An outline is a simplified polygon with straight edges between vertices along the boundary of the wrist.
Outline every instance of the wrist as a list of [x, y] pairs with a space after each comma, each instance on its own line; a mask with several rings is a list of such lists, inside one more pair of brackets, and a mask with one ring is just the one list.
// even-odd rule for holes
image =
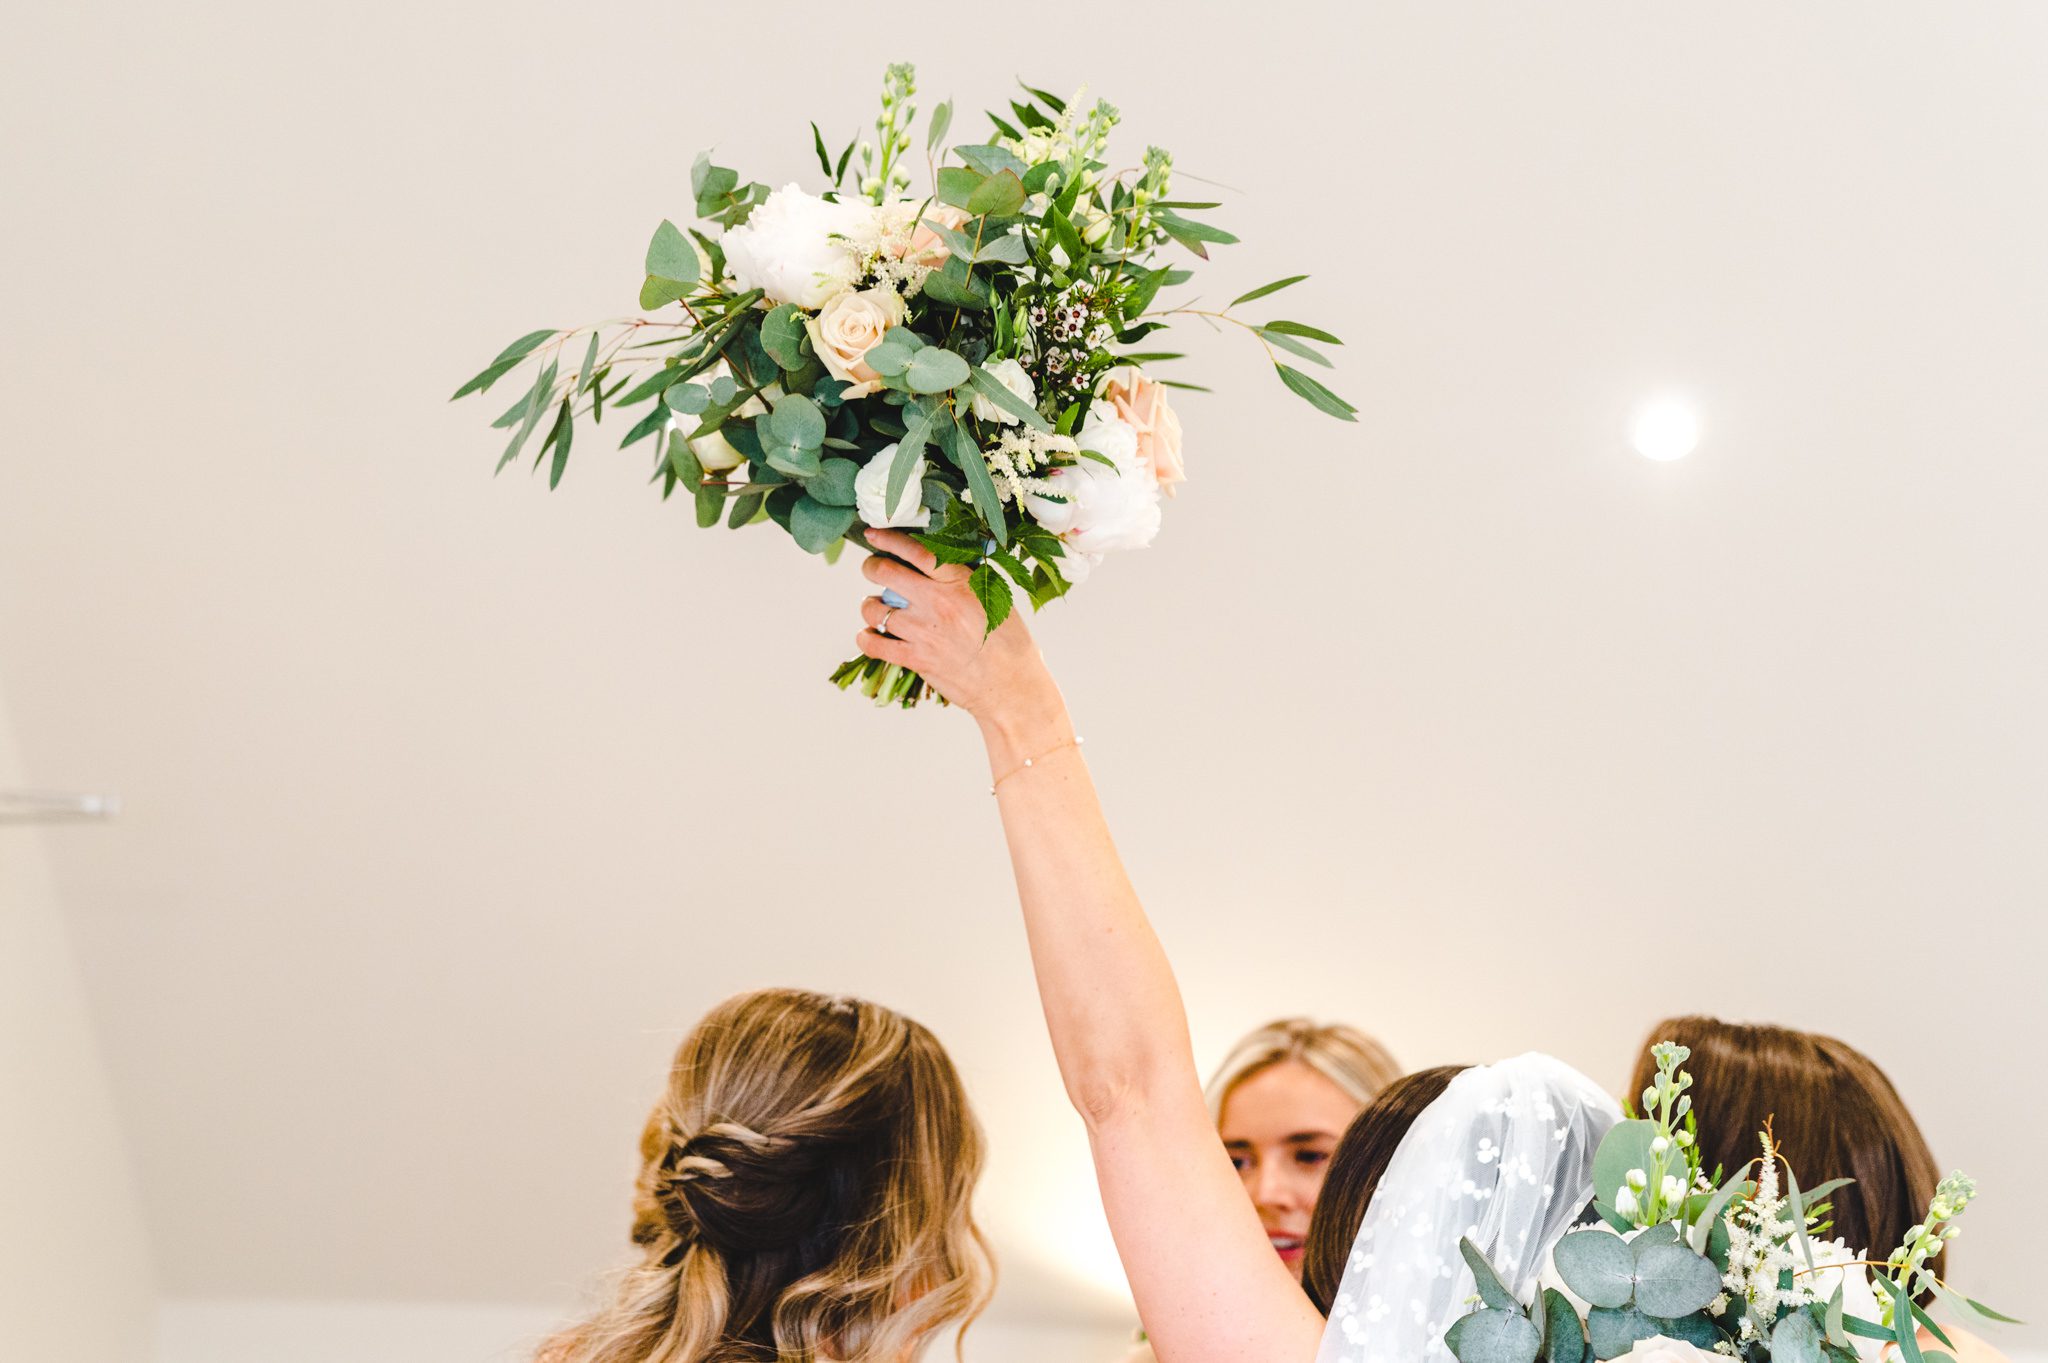
[[1010, 686], [994, 696], [975, 714], [992, 761], [1000, 764], [1019, 752], [1032, 752], [1072, 738], [1072, 726], [1063, 699], [1051, 675], [1040, 660], [1034, 659], [1031, 667]]

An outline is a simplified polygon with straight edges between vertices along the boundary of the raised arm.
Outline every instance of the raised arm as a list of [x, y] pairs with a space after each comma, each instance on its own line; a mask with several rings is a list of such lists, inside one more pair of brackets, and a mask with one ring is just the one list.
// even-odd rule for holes
[[[1103, 1201], [1142, 1318], [1162, 1363], [1310, 1363], [1323, 1322], [1276, 1256], [1222, 1148], [1203, 1098], [1176, 979], [1118, 857], [1062, 698], [1021, 618], [1014, 616], [984, 641], [982, 610], [966, 586], [966, 570], [942, 565], [906, 535], [877, 530], [870, 542], [899, 560], [871, 558], [864, 572], [909, 603], [892, 611], [876, 596], [864, 602], [863, 652], [913, 668], [980, 723], [1014, 871], [1045, 1016], [1067, 1093], [1087, 1125]], [[875, 632], [887, 612], [888, 635]]]

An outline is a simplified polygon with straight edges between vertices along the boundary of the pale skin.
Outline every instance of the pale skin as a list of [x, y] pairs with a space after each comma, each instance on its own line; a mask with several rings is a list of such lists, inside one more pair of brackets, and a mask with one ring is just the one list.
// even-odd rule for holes
[[980, 725], [1005, 829], [1045, 1015], [1066, 1091], [1087, 1127], [1104, 1206], [1140, 1315], [1160, 1357], [1179, 1363], [1277, 1363], [1314, 1358], [1324, 1323], [1270, 1243], [1206, 1108], [1176, 980], [1116, 852], [1060, 693], [1020, 615], [984, 639], [983, 610], [967, 588], [967, 569], [941, 564], [906, 534], [872, 530], [867, 538], [882, 554], [863, 564], [866, 577], [910, 602], [887, 616], [889, 635], [875, 632], [887, 609], [877, 596], [865, 600], [859, 646], [867, 655], [913, 668]]
[[1283, 1060], [1256, 1071], [1231, 1088], [1219, 1115], [1218, 1132], [1274, 1250], [1298, 1280], [1302, 1271], [1303, 1245], [1331, 1156], [1361, 1105], [1329, 1078], [1300, 1061]]

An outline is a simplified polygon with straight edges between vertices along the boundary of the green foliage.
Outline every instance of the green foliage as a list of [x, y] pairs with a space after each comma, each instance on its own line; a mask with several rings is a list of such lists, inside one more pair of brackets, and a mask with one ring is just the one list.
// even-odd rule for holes
[[1445, 1343], [1459, 1363], [1534, 1363], [1542, 1349], [1542, 1336], [1536, 1325], [1518, 1311], [1494, 1308], [1487, 1308], [1468, 1314], [1454, 1323], [1446, 1334]]
[[802, 311], [791, 304], [782, 304], [765, 314], [760, 325], [760, 341], [768, 356], [784, 371], [795, 371], [802, 368], [812, 351]]
[[969, 381], [972, 371], [966, 360], [954, 352], [938, 347], [926, 347], [913, 354], [902, 375], [910, 391], [922, 394], [947, 392]]
[[1553, 1263], [1566, 1285], [1583, 1300], [1594, 1306], [1617, 1308], [1628, 1306], [1635, 1291], [1635, 1257], [1629, 1245], [1617, 1235], [1601, 1230], [1573, 1231], [1561, 1238], [1553, 1252]]

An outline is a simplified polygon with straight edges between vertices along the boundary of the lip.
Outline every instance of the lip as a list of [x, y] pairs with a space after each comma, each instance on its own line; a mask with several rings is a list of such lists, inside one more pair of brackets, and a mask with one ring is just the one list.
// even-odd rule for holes
[[1302, 1258], [1304, 1251], [1304, 1236], [1278, 1231], [1268, 1231], [1268, 1237], [1271, 1245], [1282, 1260], [1289, 1263], [1297, 1262]]

